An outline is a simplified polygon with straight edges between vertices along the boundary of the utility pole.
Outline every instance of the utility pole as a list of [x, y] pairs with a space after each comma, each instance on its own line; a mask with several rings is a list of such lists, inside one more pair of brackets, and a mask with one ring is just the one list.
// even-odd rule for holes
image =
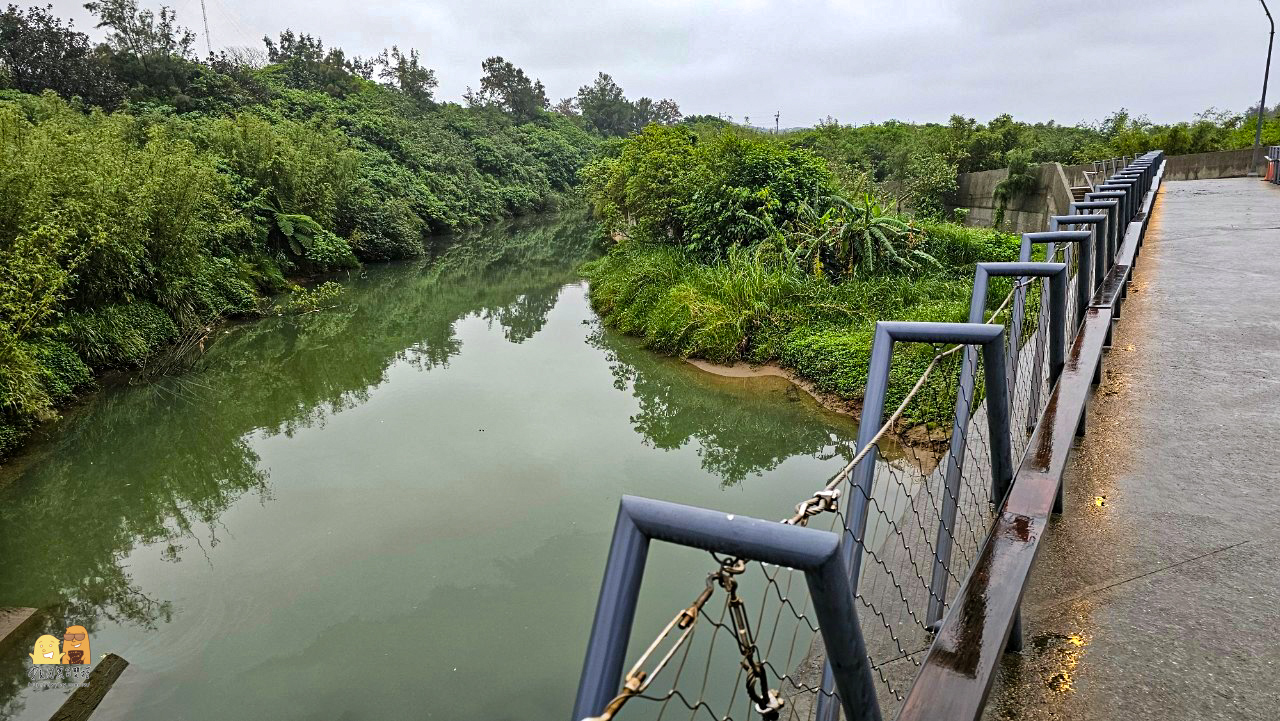
[[1275, 30], [1274, 21], [1264, 0], [1260, 0], [1270, 23], [1270, 32], [1266, 66], [1264, 72], [1264, 82], [1260, 104], [1258, 110], [1253, 159], [1249, 175], [1258, 176], [1258, 165], [1261, 159], [1261, 133], [1266, 107], [1266, 92], [1269, 79], [1269, 74]]
[[201, 5], [204, 33], [208, 55], [212, 55], [211, 42], [209, 34], [209, 28], [207, 18], [207, 13], [205, 5], [205, 0], [201, 0]]
[[775, 111], [775, 135], [780, 133], [779, 125], [780, 111]]

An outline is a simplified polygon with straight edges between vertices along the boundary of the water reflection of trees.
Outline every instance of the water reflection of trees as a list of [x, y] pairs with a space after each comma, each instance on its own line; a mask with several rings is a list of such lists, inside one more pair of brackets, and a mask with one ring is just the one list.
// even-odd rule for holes
[[[170, 618], [170, 603], [147, 597], [120, 563], [137, 545], [162, 544], [162, 559], [175, 562], [218, 544], [218, 516], [246, 493], [269, 499], [268, 480], [246, 438], [252, 431], [287, 434], [365, 401], [396, 361], [429, 368], [444, 364], [461, 349], [453, 328], [460, 319], [477, 316], [499, 325], [509, 341], [519, 343], [540, 331], [562, 285], [575, 279], [574, 269], [591, 254], [591, 234], [585, 217], [566, 216], [553, 221], [491, 228], [450, 239], [433, 257], [409, 264], [370, 267], [344, 282], [349, 288], [340, 308], [323, 313], [269, 319], [231, 328], [191, 372], [117, 392], [104, 392], [62, 422], [22, 463], [25, 469], [0, 488], [0, 606], [31, 606], [42, 610], [39, 632], [60, 634], [69, 618], [95, 632], [104, 620], [150, 626]], [[0, 660], [0, 719], [18, 713], [16, 695], [27, 682], [23, 653], [5, 653]]]
[[846, 441], [854, 435], [853, 421], [822, 410], [805, 392], [781, 378], [738, 379], [721, 378], [648, 351], [636, 341], [596, 327], [589, 342], [607, 352], [617, 389], [630, 390], [639, 401], [640, 411], [630, 418], [637, 432], [653, 447], [671, 450], [697, 442], [702, 468], [720, 477], [723, 485], [738, 484], [748, 477], [774, 469], [789, 456], [812, 455], [826, 459], [849, 454]]

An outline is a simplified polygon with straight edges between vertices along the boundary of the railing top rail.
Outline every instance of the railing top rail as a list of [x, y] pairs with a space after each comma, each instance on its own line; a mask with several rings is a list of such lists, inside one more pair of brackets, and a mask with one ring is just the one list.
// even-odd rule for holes
[[[1061, 493], [1062, 480], [1110, 330], [1114, 307], [1130, 271], [1129, 264], [1113, 266], [1097, 290], [1079, 333], [1075, 338], [1065, 367], [1032, 436], [1009, 493], [979, 557], [939, 629], [900, 712], [897, 721], [922, 721], [938, 719], [980, 719], [1001, 657], [1011, 636], [1032, 563]], [[1121, 255], [1132, 258], [1144, 234], [1146, 217], [1156, 197], [1161, 170], [1157, 169], [1155, 181], [1140, 205], [1140, 219], [1128, 224]]]
[[1063, 373], [1050, 396], [1044, 416], [1033, 435], [1014, 484], [977, 562], [946, 616], [898, 716], [898, 721], [930, 721], [980, 718], [998, 666], [1007, 644], [1024, 586], [1056, 498], [1060, 470], [1064, 468], [1111, 318], [1109, 309], [1089, 309], [1082, 332], [1071, 347]]

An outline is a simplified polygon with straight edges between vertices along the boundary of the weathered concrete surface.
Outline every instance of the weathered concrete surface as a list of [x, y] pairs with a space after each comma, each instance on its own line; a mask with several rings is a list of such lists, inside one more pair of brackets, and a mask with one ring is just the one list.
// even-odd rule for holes
[[[1061, 165], [1057, 163], [1046, 163], [1039, 166], [1037, 190], [1010, 202], [1005, 211], [1003, 227], [1012, 232], [1032, 232], [1042, 230], [1047, 227], [1049, 215], [1067, 214], [1072, 199], [1068, 182]], [[993, 227], [998, 203], [995, 198], [995, 187], [1008, 176], [1007, 168], [985, 171], [959, 174], [957, 190], [946, 200], [950, 209], [963, 208], [970, 210], [964, 225], [984, 227]]]
[[1089, 408], [1089, 431], [1066, 477], [1066, 513], [1051, 526], [1024, 600], [1027, 649], [1006, 659], [985, 714], [986, 719], [1277, 719], [1280, 713], [1280, 422], [1280, 187], [1244, 178], [1168, 183], [1161, 192], [1112, 349], [1105, 357], [1105, 378]]
[[1164, 176], [1165, 180], [1180, 180], [1242, 177], [1248, 174], [1254, 157], [1253, 148], [1174, 156], [1168, 158]]
[[[1186, 180], [1243, 177], [1248, 174], [1253, 155], [1253, 148], [1168, 156], [1163, 178], [1165, 182]], [[1081, 185], [1085, 183], [1084, 170], [1093, 170], [1093, 164], [1084, 164], [1064, 166], [1063, 170], [1069, 182], [1073, 185]]]
[[[1045, 230], [1050, 215], [1067, 214], [1072, 200], [1070, 188], [1088, 184], [1083, 170], [1092, 170], [1093, 164], [1067, 165], [1046, 162], [1039, 167], [1038, 190], [1010, 203], [1004, 214], [1004, 229], [1019, 233]], [[1174, 156], [1169, 155], [1163, 181], [1243, 177], [1249, 172], [1253, 149], [1245, 149]], [[993, 227], [996, 212], [995, 187], [1008, 176], [1008, 169], [992, 170], [959, 174], [957, 190], [946, 199], [949, 210], [963, 208], [969, 211], [964, 225], [984, 227]]]

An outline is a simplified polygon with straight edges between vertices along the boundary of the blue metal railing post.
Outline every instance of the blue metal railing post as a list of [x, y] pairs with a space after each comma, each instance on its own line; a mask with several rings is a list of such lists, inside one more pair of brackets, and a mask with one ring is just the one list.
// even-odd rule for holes
[[1125, 214], [1124, 205], [1125, 192], [1118, 190], [1099, 190], [1085, 194], [1085, 202], [1114, 202], [1116, 206], [1115, 240], [1113, 254], [1118, 251], [1127, 231], [1130, 220]]
[[1104, 276], [1109, 262], [1106, 216], [1091, 214], [1074, 214], [1050, 216], [1050, 231], [1057, 231], [1065, 225], [1088, 226], [1093, 238], [1092, 253], [1094, 257], [1093, 274], [1090, 285], [1090, 297], [1092, 297], [1092, 288], [1097, 285]]
[[[1077, 295], [1072, 322], [1066, 327], [1065, 335], [1069, 338], [1074, 336], [1086, 312], [1092, 293], [1091, 233], [1087, 231], [1049, 231], [1051, 232], [1023, 233], [1019, 259], [1024, 262], [1030, 261], [1032, 244], [1046, 244], [1046, 259], [1052, 259], [1057, 243], [1073, 244], [1080, 249], [1080, 258], [1077, 266]], [[1030, 393], [1030, 402], [1038, 407], [1041, 390], [1041, 378], [1037, 375], [1032, 378]], [[1048, 298], [1042, 294], [1042, 305], [1041, 312], [1048, 312]], [[1038, 344], [1036, 353], [1043, 351]], [[1037, 344], [1043, 342], [1037, 338]], [[1028, 420], [1029, 427], [1033, 420]]]
[[573, 721], [599, 714], [616, 693], [618, 680], [621, 676], [634, 619], [650, 539], [638, 530], [625, 509], [620, 505], [615, 524], [613, 537], [595, 612], [574, 709]]
[[1103, 265], [1104, 273], [1109, 270], [1114, 261], [1120, 242], [1118, 235], [1119, 225], [1119, 207], [1118, 200], [1113, 200], [1075, 202], [1070, 205], [1069, 214], [1076, 215], [1083, 214], [1088, 211], [1101, 211], [1105, 219], [1106, 250], [1102, 255], [1105, 261]]
[[[617, 693], [649, 544], [652, 539], [804, 571], [826, 651], [826, 663], [846, 719], [850, 721], [881, 721], [882, 717], [876, 696], [871, 667], [854, 604], [855, 596], [844, 567], [840, 534], [650, 499], [624, 496], [620, 502], [617, 522], [572, 718], [576, 721], [601, 714]], [[819, 711], [833, 716], [837, 708], [830, 694], [819, 697]]]
[[[877, 451], [872, 442], [883, 423], [893, 349], [897, 342], [980, 345], [983, 353], [984, 377], [987, 386], [988, 416], [993, 487], [1002, 495], [1007, 491], [1013, 476], [1008, 390], [1005, 375], [1004, 330], [1000, 325], [972, 323], [889, 322], [879, 321], [875, 330], [858, 434], [858, 450], [871, 447], [853, 471], [849, 482], [852, 488], [842, 541], [847, 573], [853, 592], [857, 593], [862, 567], [866, 526], [872, 492]], [[821, 696], [832, 692], [834, 681], [833, 671], [828, 664], [824, 667]], [[817, 721], [835, 721], [834, 710], [825, 713], [821, 707], [816, 717]]]
[[[940, 515], [935, 557], [931, 577], [929, 606], [926, 621], [926, 625], [935, 626], [941, 619], [945, 609], [949, 569], [960, 490], [960, 484], [967, 448], [968, 427], [972, 416], [972, 404], [975, 398], [977, 353], [973, 345], [965, 347], [945, 471], [943, 505]], [[1065, 334], [1068, 266], [1064, 263], [980, 263], [976, 266], [974, 285], [968, 319], [969, 323], [983, 323], [990, 277], [1046, 277], [1050, 283], [1050, 383], [1054, 382], [1065, 364]], [[1012, 320], [1007, 342], [1007, 356], [1015, 367], [1018, 363], [1018, 344], [1020, 337], [1020, 313], [1016, 313]], [[1011, 380], [1007, 387], [1010, 394], [1015, 386]]]

